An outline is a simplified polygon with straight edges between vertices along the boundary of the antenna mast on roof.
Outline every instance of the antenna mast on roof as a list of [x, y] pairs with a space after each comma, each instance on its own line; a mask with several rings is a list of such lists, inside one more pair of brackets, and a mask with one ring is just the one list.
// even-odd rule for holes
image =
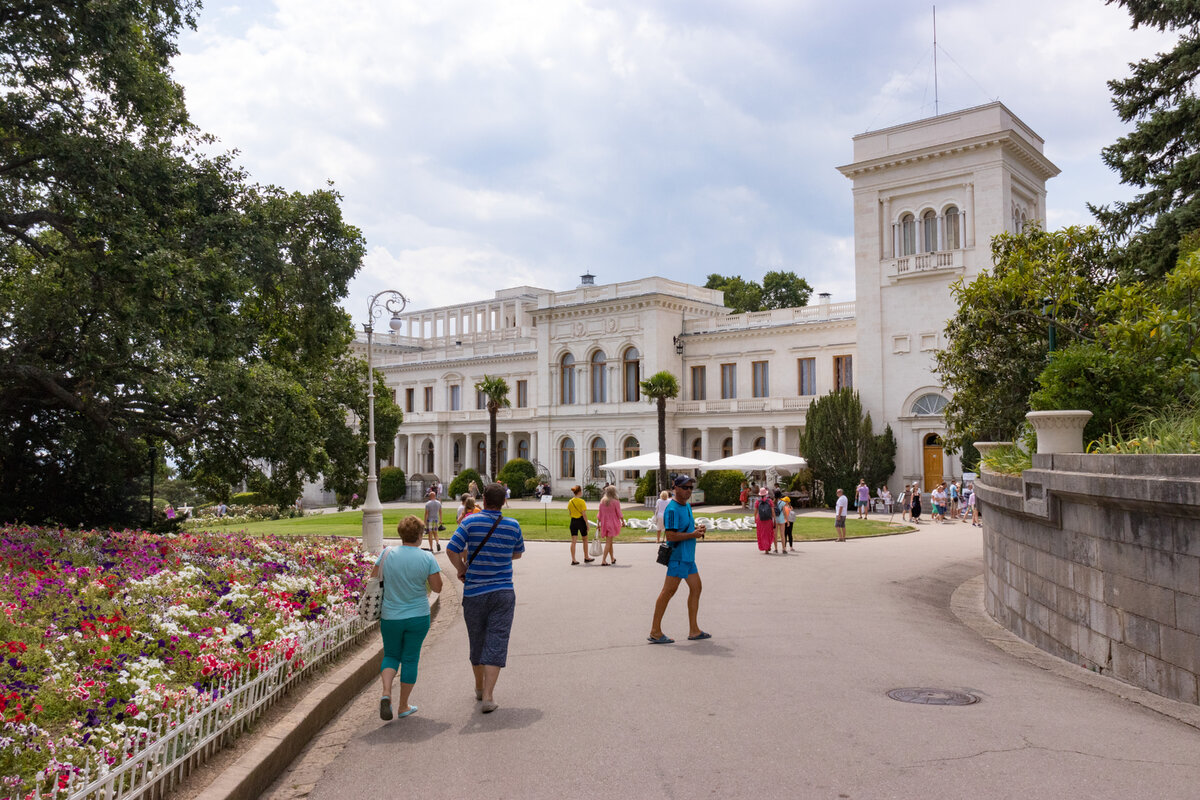
[[933, 6], [933, 61], [935, 89], [935, 116], [939, 115], [938, 83], [937, 66], [937, 50], [936, 27], [936, 6]]

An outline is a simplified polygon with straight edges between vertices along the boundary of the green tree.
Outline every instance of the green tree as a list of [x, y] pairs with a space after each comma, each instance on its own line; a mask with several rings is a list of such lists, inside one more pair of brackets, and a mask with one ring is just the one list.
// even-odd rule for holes
[[1112, 286], [1097, 299], [1097, 316], [1101, 319], [1091, 338], [1078, 340], [1055, 354], [1038, 379], [1039, 387], [1029, 402], [1037, 410], [1084, 409], [1094, 412], [1084, 433], [1087, 440], [1130, 429], [1138, 417], [1164, 410], [1183, 399], [1200, 397], [1200, 237], [1193, 237], [1176, 267], [1161, 280]]
[[135, 522], [148, 475], [148, 448], [153, 442], [197, 485], [232, 483], [260, 465], [278, 490], [298, 491], [300, 480], [323, 474], [334, 485], [355, 485], [362, 461], [356, 434], [345, 426], [347, 408], [365, 416], [365, 396], [357, 361], [346, 353], [353, 329], [336, 302], [359, 267], [364, 248], [361, 234], [342, 220], [337, 193], [327, 189], [306, 195], [251, 184], [228, 156], [204, 157], [198, 147], [212, 143], [189, 124], [181, 90], [171, 79], [169, 63], [180, 28], [194, 24], [190, 2], [67, 3], [50, 0], [13, 0], [0, 13], [0, 205], [0, 452], [0, 518], [87, 524]]
[[679, 385], [675, 376], [668, 371], [661, 371], [640, 382], [641, 391], [646, 398], [656, 404], [657, 412], [659, 465], [657, 472], [660, 490], [670, 490], [667, 484], [668, 476], [666, 469], [666, 400], [678, 397]]
[[946, 325], [947, 347], [935, 354], [935, 369], [952, 396], [945, 410], [947, 432], [943, 442], [949, 452], [956, 452], [974, 441], [1008, 441], [1014, 437], [1030, 407], [1029, 399], [1047, 362], [1049, 329], [1052, 322], [1060, 348], [1087, 334], [1096, 323], [1095, 301], [1113, 279], [1106, 267], [1101, 235], [1096, 229], [1071, 227], [1051, 233], [1032, 225], [1020, 234], [1003, 234], [992, 239], [993, 268], [969, 283], [960, 280], [950, 287], [958, 308]]
[[769, 271], [763, 276], [762, 287], [762, 309], [776, 309], [802, 307], [807, 305], [812, 293], [812, 288], [806, 280], [789, 271]]
[[761, 285], [738, 276], [725, 276], [715, 273], [709, 275], [704, 288], [723, 290], [725, 305], [737, 313], [806, 306], [813, 290], [806, 280], [789, 271], [770, 271], [765, 274]]
[[758, 311], [762, 309], [762, 287], [751, 281], [747, 281], [739, 276], [724, 276], [714, 273], [709, 275], [704, 287], [724, 291], [724, 299], [725, 305], [736, 313], [740, 313]]
[[813, 479], [823, 482], [827, 503], [835, 497], [835, 489], [840, 488], [849, 496], [861, 477], [865, 478], [873, 489], [885, 483], [894, 471], [896, 442], [889, 424], [882, 435], [874, 434], [870, 414], [863, 414], [861, 401], [857, 392], [850, 389], [840, 389], [815, 399], [809, 407], [800, 441], [800, 450], [807, 462]]
[[1137, 122], [1132, 131], [1101, 151], [1104, 162], [1118, 173], [1123, 183], [1144, 190], [1132, 200], [1101, 207], [1089, 206], [1106, 230], [1125, 245], [1114, 258], [1124, 275], [1158, 278], [1174, 267], [1180, 241], [1185, 234], [1200, 227], [1200, 100], [1195, 92], [1200, 71], [1200, 6], [1193, 2], [1169, 2], [1165, 0], [1105, 0], [1126, 7], [1132, 18], [1132, 28], [1145, 27], [1182, 32], [1174, 48], [1130, 65], [1132, 72], [1128, 78], [1109, 81], [1114, 105], [1122, 122]]
[[500, 407], [508, 407], [512, 404], [508, 398], [509, 386], [502, 377], [490, 377], [485, 374], [482, 380], [475, 384], [476, 390], [484, 394], [487, 398], [486, 404], [489, 415], [489, 471], [494, 481], [498, 473], [496, 440], [497, 436], [497, 413]]

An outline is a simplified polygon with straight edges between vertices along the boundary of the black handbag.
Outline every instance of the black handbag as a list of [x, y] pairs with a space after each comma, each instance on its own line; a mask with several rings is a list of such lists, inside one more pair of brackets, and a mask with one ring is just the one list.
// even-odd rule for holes
[[670, 543], [664, 542], [659, 544], [656, 559], [657, 563], [664, 565], [668, 565], [674, 548]]

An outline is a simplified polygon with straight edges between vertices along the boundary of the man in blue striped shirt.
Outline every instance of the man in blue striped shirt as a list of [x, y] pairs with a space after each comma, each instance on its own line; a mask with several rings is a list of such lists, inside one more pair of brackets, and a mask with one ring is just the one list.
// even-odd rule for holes
[[447, 554], [464, 585], [462, 607], [470, 644], [470, 659], [475, 679], [475, 694], [483, 713], [490, 713], [498, 707], [492, 694], [500, 672], [506, 664], [509, 637], [515, 608], [512, 561], [521, 557], [525, 549], [520, 526], [514, 519], [501, 517], [501, 510], [506, 498], [505, 487], [492, 482], [483, 491], [484, 511], [463, 518], [446, 547]]

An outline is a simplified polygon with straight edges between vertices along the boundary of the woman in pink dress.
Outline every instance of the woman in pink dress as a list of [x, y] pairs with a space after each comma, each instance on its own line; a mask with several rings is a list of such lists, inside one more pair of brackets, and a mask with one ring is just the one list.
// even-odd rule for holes
[[600, 533], [604, 540], [604, 547], [602, 555], [601, 566], [616, 563], [613, 548], [614, 540], [619, 533], [624, 521], [620, 503], [617, 494], [616, 487], [610, 485], [604, 491], [604, 495], [599, 504], [598, 518]]
[[[770, 554], [775, 541], [775, 511], [773, 502], [766, 487], [761, 487], [758, 493], [758, 499], [753, 505], [753, 509], [756, 526], [756, 530], [758, 549], [765, 554]], [[760, 507], [765, 510], [760, 512]]]

